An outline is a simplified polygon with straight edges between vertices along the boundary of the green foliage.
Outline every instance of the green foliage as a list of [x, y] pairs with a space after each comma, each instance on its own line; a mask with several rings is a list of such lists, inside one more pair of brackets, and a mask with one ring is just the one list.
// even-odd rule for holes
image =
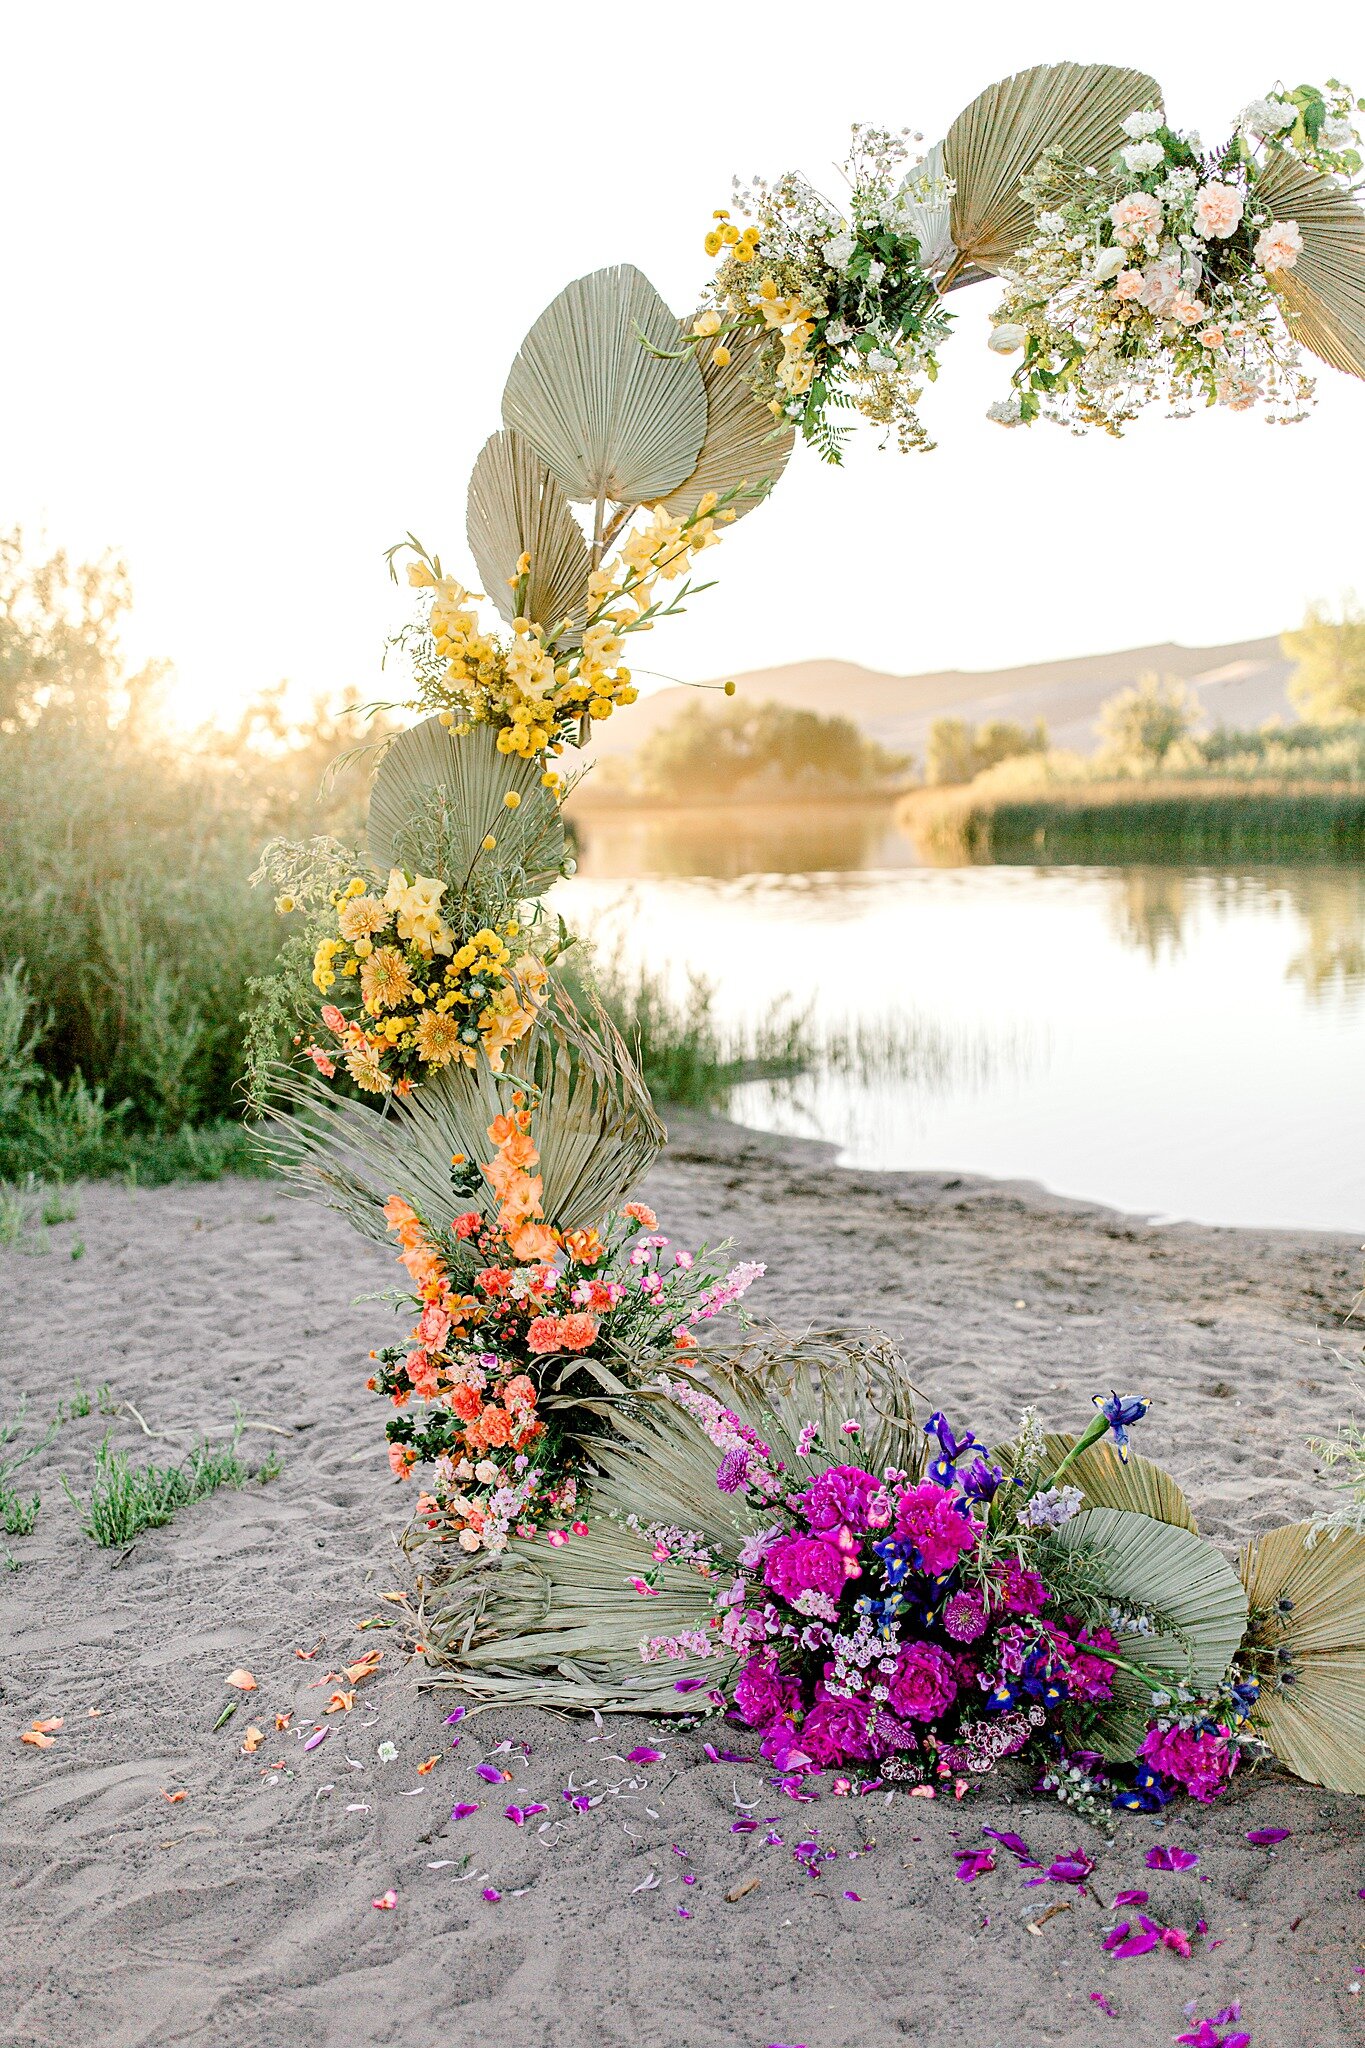
[[726, 1033], [714, 1015], [714, 988], [702, 975], [691, 975], [686, 995], [678, 999], [662, 976], [642, 966], [632, 970], [617, 955], [587, 963], [586, 955], [575, 954], [565, 979], [577, 1002], [593, 990], [634, 1055], [649, 1091], [659, 1102], [680, 1107], [717, 1107], [739, 1080], [796, 1075], [811, 1064], [815, 1051], [805, 1017], [778, 1003], [750, 1033]]
[[89, 1502], [82, 1503], [64, 1479], [67, 1495], [82, 1513], [82, 1530], [103, 1548], [127, 1544], [145, 1529], [167, 1525], [181, 1508], [203, 1499], [223, 1485], [239, 1489], [253, 1476], [262, 1481], [277, 1477], [282, 1465], [276, 1453], [253, 1475], [238, 1454], [240, 1425], [228, 1443], [215, 1446], [200, 1441], [180, 1464], [164, 1468], [151, 1464], [134, 1467], [128, 1454], [114, 1450], [106, 1436], [97, 1452]]
[[732, 799], [751, 794], [839, 796], [872, 792], [905, 778], [912, 764], [909, 756], [891, 754], [863, 734], [853, 721], [771, 703], [735, 701], [715, 711], [699, 703], [687, 704], [669, 725], [649, 737], [635, 755], [634, 778], [642, 793], [673, 801]]
[[1323, 605], [1310, 604], [1301, 628], [1281, 635], [1282, 651], [1297, 664], [1288, 686], [1291, 699], [1306, 719], [1328, 723], [1341, 720], [1365, 720], [1365, 611], [1352, 596], [1343, 601], [1340, 618], [1333, 618]]
[[[156, 1134], [162, 1172], [185, 1127], [230, 1118], [238, 1108], [244, 984], [271, 967], [280, 941], [273, 906], [246, 882], [261, 841], [272, 832], [353, 820], [354, 783], [334, 786], [320, 811], [312, 796], [323, 769], [355, 728], [350, 715], [292, 726], [279, 688], [254, 703], [235, 732], [173, 743], [155, 723], [160, 670], [128, 674], [119, 654], [118, 627], [130, 599], [125, 571], [110, 560], [75, 568], [61, 553], [43, 561], [25, 558], [21, 535], [0, 536], [0, 960], [0, 1142], [11, 1173], [23, 1158], [51, 1177], [119, 1169], [138, 1149], [133, 1135]], [[51, 1166], [40, 1148], [56, 1147]]]
[[1046, 723], [1039, 719], [1032, 728], [1008, 721], [993, 719], [974, 728], [963, 720], [947, 717], [934, 720], [930, 728], [926, 758], [926, 782], [931, 785], [955, 785], [969, 783], [974, 777], [1004, 760], [1045, 753], [1048, 743]]
[[36, 1492], [26, 1499], [19, 1493], [14, 1483], [15, 1474], [50, 1445], [59, 1427], [59, 1420], [55, 1417], [45, 1431], [22, 1449], [10, 1454], [9, 1447], [15, 1443], [26, 1419], [26, 1397], [21, 1397], [15, 1418], [0, 1421], [0, 1526], [6, 1535], [26, 1535], [32, 1532], [41, 1503], [40, 1495]]
[[1136, 774], [1160, 769], [1173, 747], [1190, 733], [1202, 710], [1198, 697], [1179, 677], [1160, 677], [1150, 673], [1139, 678], [1138, 684], [1116, 694], [1101, 707], [1098, 722], [1102, 743], [1101, 762], [1107, 769]]

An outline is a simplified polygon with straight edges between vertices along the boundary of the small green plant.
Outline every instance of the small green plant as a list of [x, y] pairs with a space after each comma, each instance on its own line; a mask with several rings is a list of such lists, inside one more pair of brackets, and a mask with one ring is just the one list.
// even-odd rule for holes
[[0, 1246], [15, 1248], [32, 1215], [33, 1205], [32, 1197], [28, 1190], [16, 1185], [0, 1184]]
[[281, 1476], [284, 1462], [281, 1453], [273, 1447], [254, 1475], [259, 1484], [267, 1484]]
[[0, 1484], [0, 1525], [6, 1535], [28, 1535], [33, 1531], [42, 1498], [36, 1493], [26, 1502], [11, 1488]]
[[83, 1241], [78, 1239], [73, 1241], [70, 1251], [70, 1256], [73, 1261], [77, 1261], [84, 1256], [85, 1248]]
[[18, 1572], [23, 1568], [20, 1560], [16, 1559], [11, 1551], [7, 1547], [3, 1554], [3, 1562], [6, 1569], [11, 1572]]
[[55, 1418], [43, 1434], [22, 1450], [11, 1456], [4, 1455], [17, 1438], [26, 1418], [27, 1396], [21, 1397], [14, 1419], [0, 1420], [0, 1526], [7, 1535], [26, 1535], [32, 1532], [41, 1503], [41, 1496], [35, 1492], [26, 1502], [19, 1494], [13, 1482], [17, 1472], [51, 1443], [60, 1424]]
[[41, 1210], [41, 1219], [44, 1226], [51, 1227], [75, 1220], [78, 1213], [78, 1204], [63, 1190], [59, 1188], [48, 1191], [43, 1200]]
[[97, 1391], [97, 1403], [99, 1411], [102, 1415], [112, 1416], [117, 1413], [118, 1405], [115, 1401], [110, 1383], [106, 1382], [101, 1384]]
[[88, 1417], [92, 1411], [92, 1400], [89, 1391], [84, 1388], [78, 1376], [71, 1399], [70, 1413], [72, 1418], [81, 1418]]
[[128, 1453], [115, 1450], [106, 1435], [97, 1452], [89, 1502], [82, 1502], [64, 1478], [63, 1487], [82, 1516], [82, 1530], [103, 1548], [126, 1545], [146, 1529], [167, 1525], [177, 1512], [224, 1486], [239, 1488], [251, 1478], [276, 1477], [280, 1468], [277, 1455], [253, 1475], [237, 1452], [242, 1431], [240, 1421], [229, 1442], [215, 1446], [201, 1440], [180, 1464], [164, 1468], [151, 1464], [134, 1466]]

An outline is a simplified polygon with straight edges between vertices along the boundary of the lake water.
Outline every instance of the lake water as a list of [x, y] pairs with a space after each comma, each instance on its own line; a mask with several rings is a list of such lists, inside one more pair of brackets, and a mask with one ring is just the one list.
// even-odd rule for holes
[[837, 1041], [860, 1036], [864, 1054], [793, 1082], [746, 1082], [732, 1092], [727, 1113], [757, 1128], [833, 1141], [846, 1165], [943, 1169], [1036, 1180], [1053, 1190], [1157, 1217], [1365, 1232], [1365, 868], [1312, 866], [1219, 871], [1163, 866], [1116, 868], [922, 867], [886, 812], [802, 814], [720, 813], [584, 818], [581, 869], [558, 898], [575, 923], [684, 986], [691, 971], [711, 979], [721, 1020], [751, 1026], [785, 997]]

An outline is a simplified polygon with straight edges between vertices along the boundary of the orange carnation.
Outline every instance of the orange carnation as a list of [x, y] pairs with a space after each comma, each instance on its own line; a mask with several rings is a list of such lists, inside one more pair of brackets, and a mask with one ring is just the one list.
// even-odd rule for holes
[[388, 1455], [391, 1468], [395, 1476], [402, 1480], [407, 1480], [416, 1462], [416, 1454], [410, 1447], [391, 1442], [388, 1447]]
[[529, 1325], [526, 1334], [526, 1341], [529, 1349], [538, 1354], [550, 1354], [561, 1348], [561, 1323], [559, 1318], [552, 1316], [544, 1316], [535, 1318]]
[[470, 1427], [470, 1436], [476, 1431], [483, 1442], [490, 1447], [501, 1447], [507, 1444], [512, 1433], [513, 1421], [504, 1407], [493, 1404], [486, 1405], [475, 1423]]
[[598, 1332], [598, 1319], [593, 1315], [586, 1313], [575, 1313], [565, 1317], [562, 1324], [561, 1341], [564, 1349], [571, 1351], [585, 1351], [591, 1346]]
[[626, 1205], [620, 1213], [633, 1220], [646, 1230], [654, 1230], [657, 1226], [657, 1217], [654, 1211], [645, 1204], [633, 1202]]

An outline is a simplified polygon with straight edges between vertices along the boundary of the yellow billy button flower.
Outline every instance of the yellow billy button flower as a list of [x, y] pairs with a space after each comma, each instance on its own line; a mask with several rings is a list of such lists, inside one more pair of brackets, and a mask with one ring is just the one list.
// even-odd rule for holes
[[282, 894], [275, 899], [275, 908], [278, 914], [287, 915], [293, 912], [297, 906], [295, 898], [289, 894]]
[[736, 685], [733, 679], [727, 679], [723, 685], [724, 693], [727, 697], [733, 697], [736, 692]]
[[453, 727], [455, 723], [455, 718], [454, 713], [448, 710], [444, 710], [438, 714], [438, 718], [443, 727], [449, 729]]
[[731, 351], [725, 345], [719, 345], [713, 351], [711, 360], [715, 367], [726, 367], [731, 361]]
[[491, 851], [495, 849], [496, 845], [496, 838], [490, 834], [485, 837], [482, 842], [482, 849], [485, 851]]
[[520, 794], [514, 790], [508, 790], [502, 799], [504, 807], [511, 811], [519, 807], [521, 800]]

